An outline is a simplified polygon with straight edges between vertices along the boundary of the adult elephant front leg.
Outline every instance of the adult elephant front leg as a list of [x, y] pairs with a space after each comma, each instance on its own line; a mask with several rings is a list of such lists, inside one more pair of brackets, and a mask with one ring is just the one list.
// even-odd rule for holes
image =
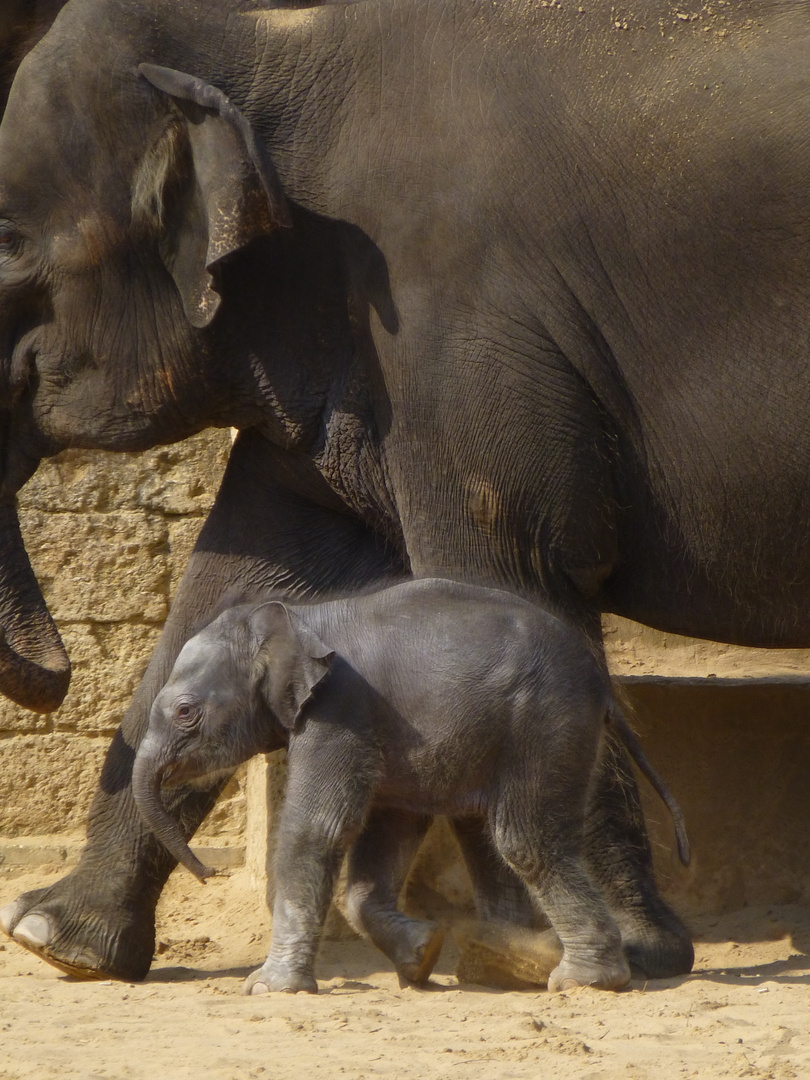
[[[342, 510], [306, 459], [293, 458], [250, 431], [237, 439], [216, 503], [197, 543], [164, 631], [140, 687], [110, 747], [90, 813], [86, 846], [76, 870], [48, 889], [26, 893], [0, 911], [1, 926], [14, 939], [60, 969], [88, 978], [142, 979], [148, 971], [154, 951], [154, 916], [158, 897], [176, 862], [142, 823], [131, 792], [131, 772], [136, 750], [146, 729], [152, 701], [167, 677], [182, 645], [227, 592], [279, 588], [302, 595], [372, 584], [404, 572], [380, 540]], [[222, 783], [205, 791], [179, 790], [169, 809], [179, 818], [185, 837], [190, 837], [214, 804]]]

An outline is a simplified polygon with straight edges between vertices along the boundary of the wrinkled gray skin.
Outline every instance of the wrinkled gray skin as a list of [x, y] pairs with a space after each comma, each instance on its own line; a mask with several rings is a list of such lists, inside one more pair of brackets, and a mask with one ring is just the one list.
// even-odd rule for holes
[[[810, 647], [810, 166], [807, 3], [795, 0], [706, 5], [700, 0], [639, 0], [617, 20], [613, 0], [543, 6], [534, 0], [374, 0], [277, 11], [258, 0], [71, 0], [19, 69], [0, 130], [0, 627], [0, 687], [17, 700], [48, 711], [62, 699], [70, 669], [25, 556], [16, 521], [15, 495], [43, 458], [71, 445], [128, 451], [180, 439], [211, 425], [242, 429], [155, 656], [107, 757], [80, 867], [54, 887], [24, 895], [0, 913], [5, 930], [54, 964], [84, 975], [142, 978], [153, 955], [155, 904], [174, 861], [143, 825], [132, 798], [131, 767], [154, 700], [183, 644], [227, 590], [275, 589], [307, 598], [416, 573], [497, 584], [549, 600], [598, 641], [600, 611], [612, 611], [663, 629], [751, 645]], [[611, 739], [595, 782], [586, 838], [589, 863], [635, 961], [652, 976], [688, 971], [694, 957], [687, 932], [660, 898], [630, 765]], [[532, 918], [524, 890], [479, 833], [463, 837], [479, 901], [492, 914], [521, 923]], [[219, 783], [205, 790], [177, 787], [172, 807], [189, 837], [215, 801]]]
[[[0, 685], [5, 693], [24, 706], [42, 711], [55, 707], [63, 698], [70, 681], [70, 663], [56, 628], [42, 600], [40, 591], [24, 549], [14, 504], [0, 482]], [[66, 0], [4, 0], [0, 9], [0, 116], [4, 110], [12, 80], [21, 60], [44, 34]], [[9, 400], [0, 391], [0, 441], [7, 433]]]
[[157, 694], [133, 770], [134, 798], [147, 823], [187, 867], [201, 879], [212, 872], [199, 863], [161, 801], [161, 784], [189, 783], [205, 775], [225, 773], [257, 753], [288, 746], [289, 786], [280, 820], [272, 946], [265, 964], [248, 981], [247, 990], [317, 991], [313, 962], [342, 856], [350, 846], [346, 900], [355, 922], [392, 960], [403, 978], [426, 981], [441, 943], [437, 925], [405, 917], [395, 906], [412, 858], [433, 814], [443, 813], [462, 828], [466, 817], [482, 818], [500, 856], [518, 874], [538, 908], [549, 918], [565, 949], [549, 980], [550, 990], [590, 985], [618, 989], [630, 979], [619, 928], [587, 871], [583, 851], [586, 806], [612, 701], [609, 682], [583, 636], [547, 612], [505, 592], [438, 580], [423, 580], [352, 598], [302, 606], [256, 601], [227, 610], [183, 647], [165, 687]]

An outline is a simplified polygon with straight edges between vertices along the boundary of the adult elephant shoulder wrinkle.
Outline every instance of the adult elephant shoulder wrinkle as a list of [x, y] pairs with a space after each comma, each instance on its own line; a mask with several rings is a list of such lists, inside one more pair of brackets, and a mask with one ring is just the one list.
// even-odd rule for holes
[[[9, 500], [40, 459], [68, 445], [124, 450], [177, 440], [210, 425], [256, 430], [242, 438], [152, 668], [114, 746], [91, 821], [89, 846], [78, 871], [43, 896], [22, 898], [2, 916], [11, 933], [59, 964], [125, 977], [145, 971], [151, 954], [151, 908], [167, 871], [132, 818], [128, 766], [161, 672], [220, 591], [257, 583], [304, 595], [408, 572], [483, 580], [544, 597], [598, 637], [599, 610], [611, 610], [668, 629], [744, 643], [810, 644], [808, 347], [810, 339], [810, 175], [805, 78], [810, 32], [804, 3], [756, 1], [678, 20], [664, 0], [638, 0], [628, 31], [616, 31], [607, 0], [575, 6], [398, 0], [273, 10], [249, 0], [212, 0], [201, 9], [191, 0], [72, 0], [19, 70], [0, 131], [0, 389], [14, 406], [0, 416], [2, 490]], [[618, 748], [606, 756], [588, 819], [587, 856], [621, 927], [626, 950], [652, 975], [685, 971], [693, 959], [687, 934], [658, 896], [634, 779]], [[528, 921], [525, 899], [473, 836], [468, 856], [483, 909]], [[203, 810], [197, 794], [174, 806], [190, 833]], [[0, 598], [0, 610], [25, 610], [13, 583]]]

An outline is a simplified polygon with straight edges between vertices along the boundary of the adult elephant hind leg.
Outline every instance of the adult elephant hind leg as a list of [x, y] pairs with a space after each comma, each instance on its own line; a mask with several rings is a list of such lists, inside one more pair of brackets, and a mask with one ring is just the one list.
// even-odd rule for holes
[[[141, 979], [149, 971], [154, 949], [154, 915], [158, 897], [175, 863], [140, 820], [129, 782], [136, 749], [145, 731], [152, 701], [167, 678], [182, 645], [227, 592], [279, 587], [290, 593], [314, 593], [369, 584], [400, 572], [378, 539], [350, 517], [297, 493], [316, 490], [313, 476], [295, 474], [307, 463], [286, 460], [284, 454], [259, 436], [248, 432], [237, 440], [218, 497], [191, 559], [154, 657], [111, 745], [90, 813], [87, 843], [77, 869], [48, 889], [25, 893], [0, 911], [1, 928], [19, 943], [62, 970], [88, 978]], [[180, 792], [170, 810], [179, 817], [185, 836], [190, 837], [213, 805], [220, 787], [207, 792]]]
[[644, 820], [637, 784], [626, 752], [610, 733], [601, 759], [586, 819], [585, 857], [589, 872], [604, 894], [621, 931], [626, 955], [630, 962], [651, 978], [666, 978], [689, 973], [694, 963], [694, 950], [689, 931], [659, 893], [654, 874], [651, 848]]
[[410, 917], [398, 909], [398, 901], [412, 862], [430, 824], [430, 817], [392, 809], [378, 809], [373, 811], [349, 853], [347, 904], [352, 921], [393, 963], [401, 979], [418, 985], [427, 981], [439, 956], [444, 933], [436, 922]]

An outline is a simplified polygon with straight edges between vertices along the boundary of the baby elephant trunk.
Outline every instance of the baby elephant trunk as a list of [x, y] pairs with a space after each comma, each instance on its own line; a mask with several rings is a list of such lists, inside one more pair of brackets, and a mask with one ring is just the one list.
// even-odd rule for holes
[[133, 767], [132, 784], [135, 801], [143, 820], [172, 855], [203, 883], [207, 877], [213, 876], [217, 871], [204, 865], [191, 851], [177, 821], [165, 808], [161, 795], [161, 780], [171, 764], [164, 754], [147, 738], [139, 749]]

